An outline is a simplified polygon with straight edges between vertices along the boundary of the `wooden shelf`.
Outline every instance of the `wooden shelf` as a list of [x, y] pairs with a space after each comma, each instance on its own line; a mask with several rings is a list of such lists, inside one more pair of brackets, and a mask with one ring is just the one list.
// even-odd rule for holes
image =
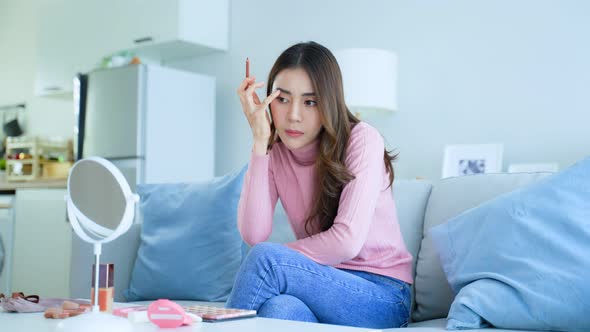
[[[41, 179], [63, 179], [67, 178], [69, 169], [72, 165], [71, 159], [73, 154], [71, 141], [65, 141], [62, 143], [45, 140], [35, 137], [30, 138], [9, 138], [7, 141], [6, 152], [6, 156], [15, 156], [22, 152], [32, 157], [24, 159], [6, 159], [6, 181], [29, 181]], [[48, 154], [55, 158], [55, 154], [69, 161], [63, 162], [45, 159]]]

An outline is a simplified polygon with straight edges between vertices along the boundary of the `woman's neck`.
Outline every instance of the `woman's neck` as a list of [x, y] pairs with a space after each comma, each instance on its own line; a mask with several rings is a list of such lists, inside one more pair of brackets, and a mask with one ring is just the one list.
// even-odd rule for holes
[[297, 163], [304, 166], [308, 166], [314, 164], [316, 160], [319, 153], [319, 138], [302, 147], [294, 149], [288, 149]]

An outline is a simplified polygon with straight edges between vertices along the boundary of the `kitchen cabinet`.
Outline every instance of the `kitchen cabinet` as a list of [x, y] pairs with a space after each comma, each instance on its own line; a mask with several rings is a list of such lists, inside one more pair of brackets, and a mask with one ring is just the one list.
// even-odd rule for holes
[[131, 51], [147, 62], [166, 62], [176, 59], [193, 57], [228, 49], [229, 31], [229, 0], [153, 0], [149, 1], [137, 0], [46, 0], [40, 8], [39, 14], [37, 63], [35, 87], [35, 95], [40, 96], [71, 96], [73, 76], [78, 72], [87, 72], [99, 65], [104, 57], [120, 51]]
[[229, 31], [229, 0], [152, 0], [148, 2], [141, 0], [108, 0], [115, 9], [112, 13], [112, 19], [121, 23], [116, 30], [109, 31], [109, 35], [116, 36], [118, 44], [116, 48], [120, 50], [130, 50], [143, 57], [159, 61], [168, 61], [180, 58], [193, 57], [217, 51], [224, 51], [228, 49]]
[[66, 220], [66, 204], [64, 198], [66, 193], [66, 189], [17, 189], [15, 200], [15, 222], [12, 291], [23, 292], [27, 295], [34, 294], [44, 297], [69, 297], [69, 284], [72, 231], [70, 225]]

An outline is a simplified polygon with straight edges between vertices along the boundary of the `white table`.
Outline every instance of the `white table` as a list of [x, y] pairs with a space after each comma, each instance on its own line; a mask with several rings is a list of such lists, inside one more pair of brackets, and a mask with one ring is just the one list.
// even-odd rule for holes
[[[257, 318], [259, 317], [222, 322], [212, 323], [205, 322], [174, 329], [160, 329], [155, 325], [150, 322], [134, 324], [134, 331], [142, 332], [153, 331], [173, 331], [184, 332], [188, 331], [219, 332], [235, 331], [242, 332], [300, 332], [302, 331], [311, 332], [376, 332], [380, 330], [348, 327], [333, 325], [308, 323], [264, 318]], [[0, 312], [0, 331], [5, 332], [53, 332], [56, 328], [57, 324], [63, 320], [57, 319], [48, 319], [44, 318], [42, 313], [10, 313]]]

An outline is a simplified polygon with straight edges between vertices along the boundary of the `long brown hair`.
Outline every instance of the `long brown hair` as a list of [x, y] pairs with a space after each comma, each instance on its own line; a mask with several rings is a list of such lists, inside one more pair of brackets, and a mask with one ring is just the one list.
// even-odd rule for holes
[[[346, 152], [352, 128], [361, 121], [353, 115], [345, 104], [341, 71], [335, 58], [329, 50], [316, 42], [311, 41], [293, 45], [284, 51], [275, 62], [269, 74], [267, 86], [267, 95], [271, 94], [274, 81], [279, 72], [283, 70], [301, 68], [306, 71], [312, 83], [317, 99], [317, 105], [322, 125], [322, 129], [319, 134], [319, 155], [315, 163], [317, 178], [319, 182], [315, 190], [315, 203], [306, 220], [305, 229], [308, 235], [327, 230], [332, 226], [337, 213], [341, 193], [345, 185], [356, 177], [345, 167]], [[398, 156], [384, 150], [384, 162], [389, 175], [389, 187], [394, 182], [394, 171], [391, 162]], [[268, 145], [270, 150], [273, 143], [281, 141], [271, 120], [271, 134]], [[312, 223], [317, 217], [317, 224]]]

